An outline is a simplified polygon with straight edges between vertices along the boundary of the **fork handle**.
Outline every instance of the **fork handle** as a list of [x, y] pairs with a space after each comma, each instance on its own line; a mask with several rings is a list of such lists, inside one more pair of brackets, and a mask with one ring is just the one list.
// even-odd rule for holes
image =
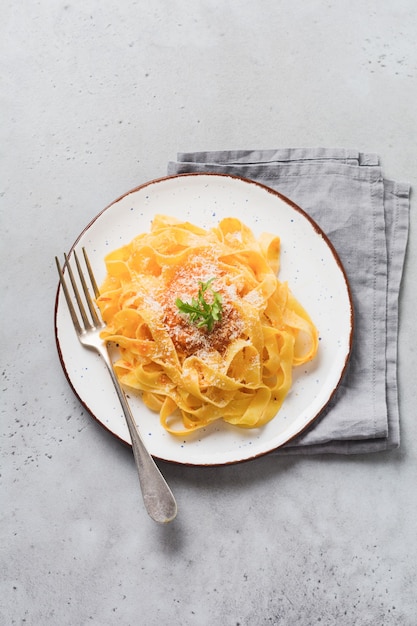
[[131, 439], [133, 452], [138, 472], [145, 508], [152, 519], [160, 523], [166, 523], [171, 521], [176, 517], [177, 511], [177, 505], [174, 496], [151, 455], [145, 445], [140, 434], [121, 386], [114, 371], [112, 363], [106, 349], [102, 349], [100, 353], [104, 360], [109, 370], [124, 413]]

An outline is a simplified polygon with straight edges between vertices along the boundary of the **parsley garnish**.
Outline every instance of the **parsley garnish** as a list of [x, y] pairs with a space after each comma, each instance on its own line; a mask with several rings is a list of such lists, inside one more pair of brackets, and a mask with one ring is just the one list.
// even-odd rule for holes
[[[209, 333], [213, 328], [215, 322], [220, 321], [222, 316], [222, 298], [219, 292], [214, 291], [211, 287], [212, 282], [215, 280], [215, 276], [206, 282], [199, 281], [199, 289], [197, 298], [192, 298], [191, 303], [184, 302], [177, 297], [175, 303], [179, 310], [189, 316], [192, 323], [196, 323], [198, 327], [206, 326]], [[212, 302], [207, 302], [204, 297], [208, 291], [211, 292]]]

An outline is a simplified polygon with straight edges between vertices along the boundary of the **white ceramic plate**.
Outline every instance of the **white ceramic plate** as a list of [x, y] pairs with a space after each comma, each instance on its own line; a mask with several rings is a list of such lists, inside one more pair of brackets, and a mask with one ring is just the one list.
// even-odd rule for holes
[[[247, 460], [274, 450], [297, 436], [319, 415], [334, 393], [344, 373], [351, 349], [353, 318], [350, 291], [343, 268], [333, 248], [318, 226], [296, 205], [267, 187], [241, 178], [214, 174], [186, 174], [151, 181], [127, 193], [101, 212], [83, 231], [73, 246], [77, 251], [86, 246], [99, 285], [105, 275], [104, 257], [108, 252], [129, 242], [138, 234], [149, 230], [153, 215], [160, 213], [188, 220], [205, 228], [216, 225], [223, 217], [237, 216], [258, 235], [265, 231], [277, 234], [281, 240], [281, 267], [279, 277], [281, 281], [287, 280], [292, 291], [309, 313], [319, 330], [320, 340], [318, 357], [311, 363], [294, 370], [294, 384], [277, 416], [268, 424], [257, 430], [240, 429], [220, 422], [186, 437], [171, 436], [160, 426], [159, 416], [146, 408], [140, 399], [129, 393], [131, 408], [149, 451], [157, 458], [184, 464], [199, 465], [219, 465]], [[58, 287], [55, 315], [56, 341], [62, 365], [69, 382], [81, 402], [102, 425], [121, 440], [130, 443], [130, 438], [119, 403], [108, 373], [99, 356], [82, 348], [77, 340], [61, 289]]]

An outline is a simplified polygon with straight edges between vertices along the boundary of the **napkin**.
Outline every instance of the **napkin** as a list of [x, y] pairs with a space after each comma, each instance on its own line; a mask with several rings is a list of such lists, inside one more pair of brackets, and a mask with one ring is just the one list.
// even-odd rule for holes
[[238, 176], [253, 180], [273, 188], [293, 201], [314, 219], [329, 238], [336, 250], [346, 271], [352, 294], [355, 317], [354, 339], [349, 365], [342, 381], [328, 406], [309, 428], [292, 441], [276, 450], [275, 454], [364, 453], [395, 449], [400, 445], [400, 434], [397, 375], [398, 299], [408, 235], [410, 195], [410, 186], [406, 183], [389, 180], [384, 177], [379, 158], [376, 154], [360, 152], [352, 149], [321, 147], [179, 153], [176, 160], [168, 163], [168, 175], [195, 172], [213, 172]]

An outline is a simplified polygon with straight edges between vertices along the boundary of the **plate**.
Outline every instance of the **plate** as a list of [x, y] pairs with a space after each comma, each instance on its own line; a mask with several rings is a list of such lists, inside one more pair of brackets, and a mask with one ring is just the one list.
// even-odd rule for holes
[[[215, 226], [223, 217], [238, 217], [258, 235], [265, 231], [277, 234], [281, 240], [281, 266], [279, 276], [281, 281], [287, 280], [293, 293], [310, 314], [319, 331], [320, 339], [318, 356], [310, 363], [295, 369], [293, 385], [281, 409], [273, 420], [259, 429], [241, 429], [219, 421], [185, 437], [174, 436], [166, 432], [159, 423], [159, 416], [145, 407], [139, 398], [130, 392], [128, 396], [132, 411], [146, 445], [153, 457], [177, 463], [195, 465], [220, 465], [248, 460], [267, 453], [287, 443], [308, 427], [320, 414], [330, 400], [342, 379], [351, 350], [353, 326], [353, 310], [349, 285], [342, 265], [333, 247], [318, 225], [300, 208], [288, 199], [271, 189], [253, 181], [223, 174], [196, 173], [171, 176], [151, 181], [125, 194], [102, 211], [81, 233], [71, 250], [86, 248], [99, 285], [105, 277], [104, 257], [112, 250], [130, 242], [136, 234], [149, 231], [154, 214], [160, 213], [186, 220], [205, 228]], [[116, 394], [105, 366], [98, 355], [82, 348], [76, 337], [61, 288], [58, 287], [55, 309], [55, 327], [57, 348], [64, 372], [73, 390], [87, 410], [111, 433], [126, 443], [130, 443], [130, 438]]]

